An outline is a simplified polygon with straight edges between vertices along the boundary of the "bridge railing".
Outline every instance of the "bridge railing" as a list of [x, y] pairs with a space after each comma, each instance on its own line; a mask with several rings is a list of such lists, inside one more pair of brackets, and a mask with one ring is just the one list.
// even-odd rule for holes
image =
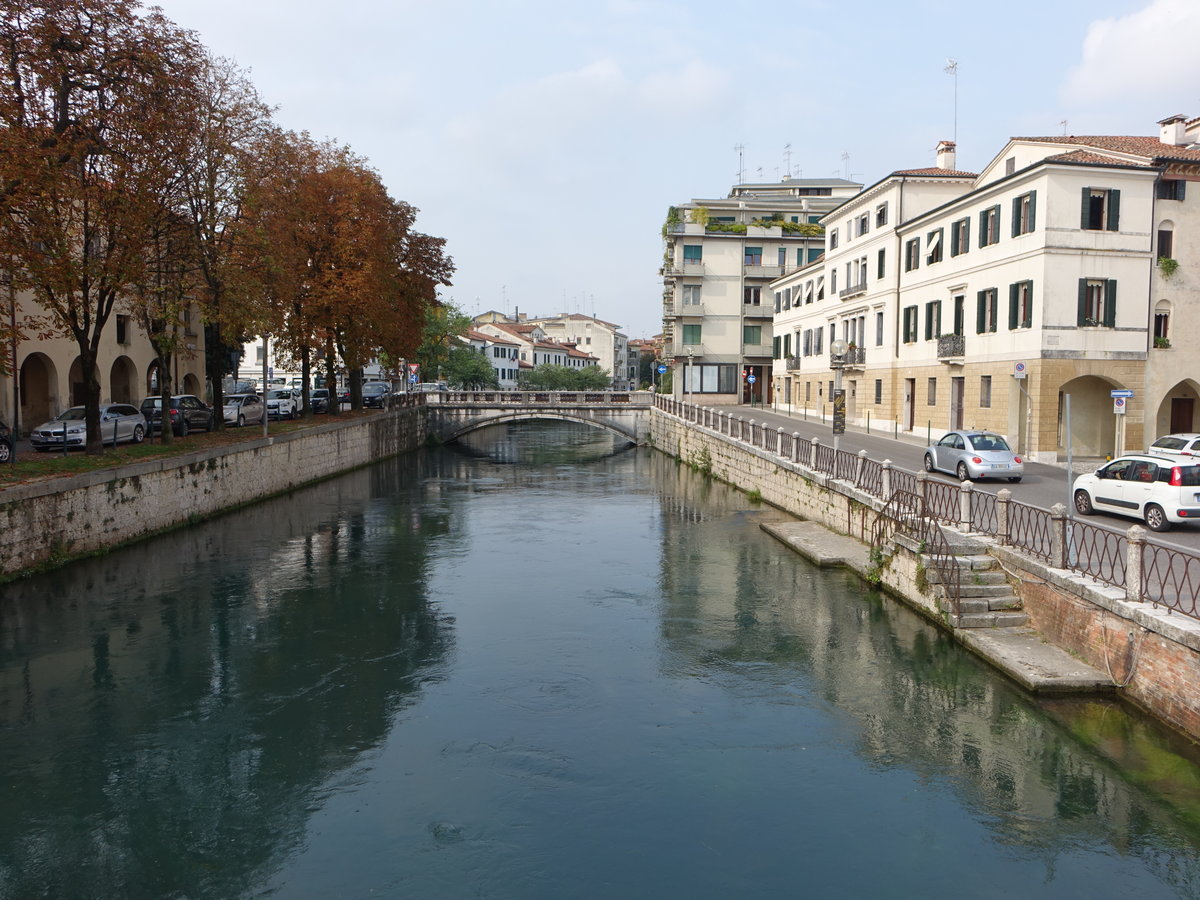
[[993, 495], [976, 490], [969, 481], [956, 486], [931, 479], [923, 472], [913, 473], [893, 468], [889, 462], [877, 463], [860, 454], [836, 451], [827, 443], [768, 428], [733, 414], [683, 402], [664, 395], [655, 395], [652, 404], [662, 412], [708, 428], [729, 440], [765, 450], [785, 462], [844, 481], [887, 505], [901, 492], [906, 499], [917, 495], [923, 517], [996, 538], [997, 542], [1047, 562], [1053, 567], [1072, 571], [1124, 591], [1127, 600], [1147, 602], [1200, 620], [1200, 555], [1156, 543], [1145, 538], [1145, 528], [1135, 525], [1123, 533], [1068, 518], [1063, 508], [1048, 511], [1013, 501], [1008, 489]]
[[440, 391], [421, 394], [430, 405], [544, 406], [613, 405], [650, 406], [654, 395], [644, 392], [618, 391], [529, 391], [500, 390], [496, 391]]

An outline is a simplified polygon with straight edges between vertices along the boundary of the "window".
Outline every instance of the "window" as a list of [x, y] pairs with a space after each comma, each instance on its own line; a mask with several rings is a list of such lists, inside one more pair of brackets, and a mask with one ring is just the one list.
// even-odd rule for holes
[[697, 345], [701, 344], [702, 328], [701, 324], [684, 324], [682, 327], [682, 336], [683, 344], [688, 345]]
[[690, 367], [685, 366], [686, 391], [690, 393], [736, 393], [738, 381], [738, 366], [731, 364], [694, 364]]
[[[810, 247], [808, 251], [808, 263], [814, 261], [822, 256], [824, 252], [823, 248], [819, 247]], [[797, 252], [799, 255], [800, 251], [798, 248]], [[798, 265], [800, 263], [798, 258]]]
[[904, 270], [907, 272], [918, 268], [919, 264], [920, 241], [919, 238], [913, 238], [906, 242], [905, 247], [905, 253]]
[[925, 340], [934, 340], [940, 337], [941, 333], [940, 312], [941, 314], [941, 300], [926, 302]]
[[882, 379], [875, 379], [874, 384], [874, 403], [879, 406], [882, 402]]
[[787, 357], [791, 357], [791, 340], [792, 336], [790, 333], [783, 336], [783, 356]]
[[928, 380], [928, 390], [927, 405], [931, 406], [935, 406], [937, 401], [937, 377], [930, 377]]
[[927, 264], [933, 264], [942, 261], [943, 257], [942, 241], [943, 233], [943, 229], [939, 228], [928, 234], [927, 238], [926, 255], [926, 260]]
[[688, 285], [684, 284], [682, 288], [683, 294], [683, 306], [701, 306], [701, 285]]
[[917, 341], [917, 328], [918, 308], [914, 305], [905, 308], [903, 312], [903, 342], [910, 343]]
[[758, 345], [762, 343], [762, 326], [758, 325], [743, 325], [743, 343], [747, 345]]
[[813, 339], [813, 333], [812, 329], [807, 329], [803, 332], [802, 355], [806, 357], [812, 355]]
[[761, 304], [761, 287], [744, 287], [744, 304], [757, 306]]
[[822, 328], [815, 328], [813, 338], [814, 342], [813, 351], [813, 355], [821, 355], [823, 352], [823, 342], [824, 332]]
[[1181, 179], [1164, 179], [1158, 183], [1156, 190], [1156, 199], [1175, 200], [1181, 201], [1185, 199], [1185, 192], [1186, 182]]
[[781, 359], [782, 342], [781, 337], [775, 336], [773, 339], [773, 359], [777, 360]]
[[683, 249], [684, 253], [683, 259], [685, 265], [701, 264], [702, 260], [702, 246], [696, 245], [685, 245]]
[[875, 224], [877, 228], [885, 226], [888, 221], [888, 205], [886, 202], [876, 207], [875, 214]]
[[831, 296], [837, 293], [837, 273], [836, 269], [830, 269], [830, 292]]
[[1112, 279], [1079, 279], [1079, 299], [1077, 323], [1080, 327], [1098, 326], [1115, 327], [1116, 281]]
[[118, 314], [116, 317], [116, 340], [118, 344], [128, 344], [130, 336], [128, 324], [129, 316]]
[[261, 346], [256, 346], [256, 364], [262, 364], [265, 359], [265, 347]]
[[1016, 162], [1015, 157], [1010, 157], [1005, 160], [1005, 176], [1014, 174]]
[[996, 332], [997, 328], [998, 291], [994, 287], [977, 292], [977, 314], [976, 333]]
[[1170, 304], [1166, 301], [1159, 301], [1156, 305], [1154, 316], [1154, 328], [1153, 337], [1158, 341], [1167, 341], [1169, 337], [1170, 311]]
[[981, 408], [991, 408], [991, 400], [992, 376], [988, 375], [980, 376], [980, 397], [979, 404]]
[[824, 277], [822, 274], [816, 278], [817, 294], [816, 298], [818, 301], [824, 299], [825, 294]]
[[859, 237], [867, 233], [869, 229], [869, 213], [864, 213], [856, 219], [857, 225], [856, 232]]
[[1036, 192], [1029, 192], [1013, 199], [1013, 210], [1011, 235], [1015, 237], [1032, 232], [1035, 227], [1035, 216]]
[[1032, 280], [1010, 284], [1009, 313], [1009, 329], [1026, 328], [1032, 327]]
[[811, 382], [805, 382], [805, 402], [811, 402]]
[[1156, 254], [1158, 258], [1171, 258], [1173, 255], [1173, 230], [1169, 227], [1158, 229], [1157, 236], [1157, 249]]
[[953, 297], [953, 335], [963, 336], [965, 333], [964, 327], [965, 311], [965, 296], [960, 294]]
[[779, 267], [782, 268], [786, 267], [786, 256], [787, 252], [786, 248], [780, 247], [777, 252], [777, 262]]
[[810, 280], [804, 284], [804, 304], [807, 305], [812, 303], [814, 299], [814, 282]]
[[838, 248], [838, 231], [836, 227], [830, 229], [828, 237], [829, 239], [829, 249], [832, 250]]
[[882, 346], [884, 341], [884, 312], [879, 310], [876, 314], [876, 329], [875, 342], [876, 346]]
[[777, 313], [781, 312], [782, 308], [782, 291], [776, 291], [774, 297], [774, 312]]
[[951, 224], [951, 237], [950, 256], [954, 257], [968, 252], [970, 236], [970, 217], [965, 217]]
[[1103, 189], [1084, 187], [1082, 193], [1081, 228], [1087, 230], [1100, 230], [1117, 231], [1119, 223], [1120, 190]]
[[762, 247], [745, 246], [744, 251], [744, 265], [749, 266], [762, 266]]
[[998, 242], [999, 236], [1000, 206], [996, 205], [980, 212], [979, 217], [979, 246], [982, 248]]
[[877, 278], [882, 280], [885, 276], [885, 270], [886, 250], [881, 248], [878, 252], [877, 257]]
[[791, 308], [792, 302], [792, 288], [787, 288], [783, 290], [782, 305], [782, 309], [787, 310]]

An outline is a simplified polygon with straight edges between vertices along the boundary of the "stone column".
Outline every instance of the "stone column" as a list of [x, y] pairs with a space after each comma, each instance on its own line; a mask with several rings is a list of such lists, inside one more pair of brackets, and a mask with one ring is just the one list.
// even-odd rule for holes
[[868, 455], [867, 451], [865, 449], [858, 451], [855, 472], [854, 484], [857, 488], [861, 484], [862, 476], [866, 460]]
[[1061, 503], [1056, 503], [1050, 508], [1051, 526], [1051, 543], [1050, 564], [1056, 568], [1066, 568], [1066, 506]]
[[881, 465], [881, 498], [885, 502], [889, 500], [892, 494], [892, 471], [893, 465], [890, 459], [885, 459]]
[[1125, 588], [1127, 600], [1138, 602], [1142, 601], [1143, 561], [1143, 554], [1146, 537], [1146, 529], [1139, 525], [1132, 525], [1127, 532], [1127, 554]]
[[818, 453], [820, 445], [820, 438], [815, 436], [811, 439], [810, 448], [810, 468], [817, 472], [818, 457]]
[[971, 523], [971, 509], [973, 494], [975, 487], [972, 482], [968, 481], [960, 483], [959, 511], [959, 523], [965, 530], [970, 531]]
[[800, 436], [798, 432], [793, 432], [792, 437], [793, 442], [792, 447], [792, 463], [799, 463], [799, 444]]
[[996, 537], [1002, 545], [1009, 543], [1009, 506], [1012, 495], [1012, 491], [1006, 488], [997, 492], [997, 520]]

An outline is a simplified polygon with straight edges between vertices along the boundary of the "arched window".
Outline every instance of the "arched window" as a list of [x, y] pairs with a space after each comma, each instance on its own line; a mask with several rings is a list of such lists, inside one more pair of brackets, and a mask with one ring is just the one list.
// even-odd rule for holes
[[1155, 347], [1164, 348], [1169, 346], [1171, 303], [1166, 300], [1160, 300], [1156, 303], [1154, 313], [1153, 334]]
[[1160, 223], [1157, 231], [1156, 252], [1156, 258], [1173, 258], [1173, 237], [1174, 223], [1170, 220], [1165, 220]]

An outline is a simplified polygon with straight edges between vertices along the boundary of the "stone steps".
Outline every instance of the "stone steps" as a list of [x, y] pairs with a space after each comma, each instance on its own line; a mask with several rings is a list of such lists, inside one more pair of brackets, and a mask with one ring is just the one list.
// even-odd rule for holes
[[976, 553], [966, 553], [956, 557], [959, 599], [957, 613], [945, 599], [945, 585], [940, 571], [927, 565], [927, 578], [930, 584], [940, 585], [943, 595], [938, 604], [948, 616], [951, 625], [960, 628], [985, 628], [1018, 627], [1028, 624], [1028, 616], [1023, 612], [1020, 601], [1009, 584], [1005, 573], [994, 558]]

